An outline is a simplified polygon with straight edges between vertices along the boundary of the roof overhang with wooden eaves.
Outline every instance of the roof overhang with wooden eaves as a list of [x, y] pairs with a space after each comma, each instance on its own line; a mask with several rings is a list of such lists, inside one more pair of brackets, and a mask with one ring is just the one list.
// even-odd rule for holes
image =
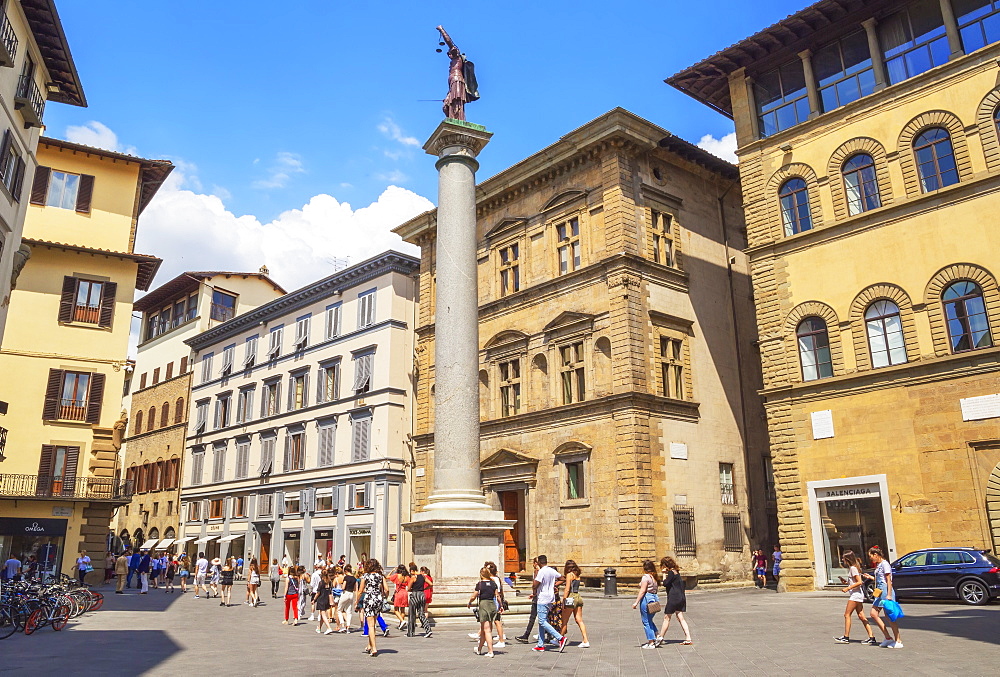
[[21, 6], [50, 77], [51, 82], [58, 86], [58, 91], [46, 91], [46, 100], [84, 107], [88, 105], [62, 24], [55, 6], [54, 0], [20, 0]]
[[162, 263], [162, 259], [154, 256], [74, 245], [51, 241], [23, 238], [22, 242], [33, 247], [43, 247], [99, 256], [103, 256], [134, 261], [137, 265], [137, 272], [135, 288], [143, 291], [147, 291], [159, 267]]

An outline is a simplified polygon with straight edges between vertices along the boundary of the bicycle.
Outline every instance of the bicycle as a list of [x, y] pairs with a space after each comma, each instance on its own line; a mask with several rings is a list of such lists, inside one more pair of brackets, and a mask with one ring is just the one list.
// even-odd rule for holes
[[67, 623], [70, 615], [70, 610], [67, 604], [57, 604], [54, 599], [49, 599], [42, 602], [42, 606], [31, 612], [24, 627], [24, 635], [32, 635], [36, 630], [50, 624], [54, 631], [59, 631], [63, 629]]

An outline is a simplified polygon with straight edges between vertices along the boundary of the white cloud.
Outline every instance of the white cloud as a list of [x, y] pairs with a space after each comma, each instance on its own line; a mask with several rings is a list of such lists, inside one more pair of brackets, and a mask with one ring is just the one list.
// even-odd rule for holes
[[285, 187], [293, 175], [305, 172], [301, 157], [297, 154], [283, 151], [277, 153], [274, 161], [269, 168], [267, 178], [254, 181], [251, 187], [264, 190], [281, 188]]
[[421, 145], [416, 137], [405, 135], [399, 125], [389, 117], [385, 117], [381, 123], [376, 128], [385, 136], [406, 146], [418, 147]]
[[374, 176], [375, 179], [381, 181], [391, 184], [398, 184], [407, 182], [409, 178], [405, 173], [399, 170], [389, 170], [391, 171], [376, 173]]
[[69, 125], [66, 129], [66, 139], [71, 142], [123, 153], [136, 154], [136, 149], [132, 147], [122, 147], [117, 136], [112, 130], [102, 123], [97, 121], [90, 121], [82, 125]]
[[697, 144], [701, 148], [714, 155], [729, 162], [736, 164], [738, 160], [736, 153], [737, 144], [735, 131], [717, 139], [710, 134], [704, 135]]

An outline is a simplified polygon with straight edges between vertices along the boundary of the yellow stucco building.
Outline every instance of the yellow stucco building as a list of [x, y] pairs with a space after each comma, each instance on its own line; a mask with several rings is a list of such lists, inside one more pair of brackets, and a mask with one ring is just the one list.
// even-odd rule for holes
[[876, 2], [823, 0], [669, 78], [667, 82], [735, 120], [762, 359], [765, 395], [785, 566], [781, 582], [790, 590], [838, 584], [841, 552], [881, 546], [892, 559], [922, 547], [963, 546], [1000, 550], [1000, 290], [1000, 231], [996, 228], [1000, 183], [1000, 33], [993, 28], [1000, 9], [986, 1], [931, 0]]
[[33, 250], [11, 297], [10, 319], [0, 354], [0, 399], [11, 402], [5, 424], [10, 428], [0, 470], [0, 554], [26, 561], [31, 554], [39, 559], [43, 574], [71, 573], [80, 550], [87, 549], [96, 570], [90, 580], [100, 580], [113, 508], [128, 502], [133, 488], [122, 478], [117, 459], [125, 424], [120, 407], [124, 383], [134, 289], [147, 290], [161, 260], [133, 252], [138, 217], [174, 166], [167, 161], [149, 160], [43, 137], [36, 151], [39, 163], [33, 179], [23, 241]]

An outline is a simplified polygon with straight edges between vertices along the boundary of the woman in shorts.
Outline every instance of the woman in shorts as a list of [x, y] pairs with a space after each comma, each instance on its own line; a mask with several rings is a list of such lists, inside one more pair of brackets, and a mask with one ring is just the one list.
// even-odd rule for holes
[[873, 546], [868, 551], [869, 558], [875, 569], [875, 576], [865, 575], [868, 580], [874, 579], [876, 594], [870, 614], [886, 638], [879, 646], [885, 648], [903, 648], [897, 623], [887, 618], [892, 629], [892, 637], [879, 615], [885, 601], [896, 599], [893, 587], [893, 575], [891, 566], [886, 559], [878, 546]]
[[499, 592], [497, 584], [492, 578], [492, 574], [489, 568], [483, 567], [480, 571], [480, 580], [476, 585], [468, 603], [468, 608], [473, 608], [474, 601], [476, 605], [476, 615], [480, 625], [480, 632], [477, 645], [474, 649], [475, 655], [482, 655], [482, 650], [485, 644], [487, 650], [486, 657], [494, 658], [493, 645], [493, 639], [494, 625], [498, 617], [498, 608], [497, 599]]
[[178, 560], [178, 565], [182, 594], [186, 592], [187, 583], [190, 576], [190, 564], [187, 555], [186, 554], [181, 554]]
[[247, 577], [248, 595], [249, 595], [248, 604], [253, 607], [258, 606], [260, 602], [258, 593], [261, 581], [259, 567], [256, 558], [251, 558], [249, 564], [249, 569]]
[[172, 558], [168, 558], [166, 567], [164, 571], [164, 575], [165, 593], [169, 593], [174, 592], [174, 587], [173, 582], [177, 572], [177, 564], [176, 560]]
[[567, 634], [570, 617], [574, 619], [580, 629], [583, 640], [578, 646], [582, 648], [589, 648], [590, 646], [586, 628], [582, 616], [583, 599], [579, 592], [582, 571], [574, 560], [567, 560], [564, 569], [565, 582], [564, 587], [562, 625], [560, 630], [563, 635]]
[[842, 560], [843, 565], [848, 569], [849, 578], [840, 577], [840, 581], [848, 585], [841, 591], [850, 595], [844, 614], [845, 622], [845, 630], [844, 635], [834, 639], [839, 643], [849, 643], [852, 620], [851, 616], [856, 614], [864, 627], [869, 638], [861, 643], [874, 646], [878, 643], [874, 638], [871, 627], [865, 615], [863, 606], [864, 602], [864, 595], [860, 561], [854, 551], [848, 550], [843, 553]]
[[674, 559], [670, 557], [663, 557], [660, 561], [661, 572], [664, 576], [663, 584], [667, 594], [667, 599], [664, 611], [664, 620], [660, 632], [655, 641], [657, 647], [661, 645], [668, 630], [672, 618], [675, 613], [685, 636], [682, 645], [693, 645], [689, 628], [684, 615], [686, 611], [686, 592], [683, 578], [679, 573], [679, 567]]

